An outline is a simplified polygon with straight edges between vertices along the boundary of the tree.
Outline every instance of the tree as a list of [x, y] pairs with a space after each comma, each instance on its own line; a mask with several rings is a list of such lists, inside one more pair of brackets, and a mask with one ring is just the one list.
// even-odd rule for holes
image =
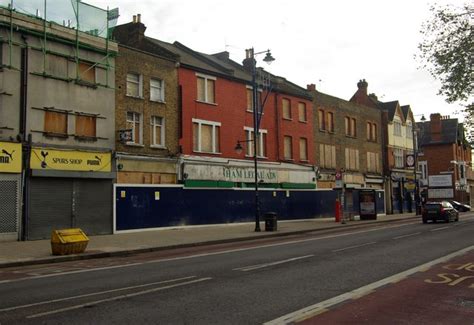
[[[428, 70], [434, 78], [440, 80], [442, 84], [438, 94], [444, 96], [448, 103], [458, 102], [462, 105], [465, 116], [465, 122], [468, 130], [474, 128], [474, 104], [473, 100], [474, 84], [473, 62], [474, 58], [474, 26], [471, 21], [474, 14], [474, 8], [472, 4], [465, 3], [462, 7], [435, 5], [431, 7], [432, 17], [422, 25], [423, 41], [418, 45], [419, 51], [418, 57], [422, 63], [422, 67]], [[470, 137], [474, 136], [471, 130]]]

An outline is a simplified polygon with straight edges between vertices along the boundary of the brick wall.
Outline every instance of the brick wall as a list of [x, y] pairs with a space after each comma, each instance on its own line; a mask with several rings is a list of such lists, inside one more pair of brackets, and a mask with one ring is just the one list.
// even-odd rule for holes
[[[177, 69], [174, 61], [162, 58], [123, 46], [119, 46], [119, 55], [116, 60], [116, 130], [126, 129], [126, 111], [141, 113], [143, 117], [143, 147], [125, 145], [119, 142], [116, 145], [117, 151], [139, 154], [144, 154], [169, 157], [177, 155], [179, 151], [178, 136], [179, 129], [178, 98], [178, 92]], [[165, 118], [165, 141], [166, 149], [150, 148], [151, 136], [150, 120], [151, 116], [159, 116]], [[143, 75], [143, 98], [135, 98], [126, 96], [126, 80], [128, 71]], [[165, 103], [150, 101], [150, 78], [156, 78], [164, 80], [165, 88]]]

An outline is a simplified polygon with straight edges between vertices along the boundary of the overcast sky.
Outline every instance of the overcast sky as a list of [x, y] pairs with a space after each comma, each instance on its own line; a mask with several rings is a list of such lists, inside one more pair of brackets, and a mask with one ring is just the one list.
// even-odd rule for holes
[[[238, 1], [206, 0], [195, 1], [177, 0], [82, 0], [105, 9], [118, 7], [120, 12], [119, 24], [130, 22], [134, 14], [141, 14], [143, 23], [147, 26], [146, 35], [169, 42], [178, 41], [195, 50], [210, 54], [227, 50], [235, 61], [242, 62], [246, 48], [254, 47], [256, 51], [270, 49], [276, 60], [266, 69], [303, 87], [311, 83], [316, 84], [317, 89], [330, 95], [349, 100], [357, 89], [358, 79], [366, 79], [369, 85], [369, 93], [375, 93], [381, 101], [399, 100], [401, 105], [410, 105], [418, 121], [423, 113], [429, 120], [429, 114], [435, 112], [454, 117], [459, 105], [447, 104], [443, 97], [436, 95], [440, 84], [425, 71], [417, 69], [420, 64], [414, 59], [421, 36], [420, 31], [422, 22], [430, 17], [429, 7], [435, 0], [332, 0], [328, 1], [318, 0], [242, 0]], [[462, 0], [437, 0], [439, 4], [462, 5]], [[259, 65], [267, 65], [259, 60]]]

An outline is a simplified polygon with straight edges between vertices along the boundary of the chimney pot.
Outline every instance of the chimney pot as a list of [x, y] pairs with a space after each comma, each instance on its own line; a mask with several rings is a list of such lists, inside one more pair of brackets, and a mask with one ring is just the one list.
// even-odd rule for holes
[[140, 23], [141, 23], [141, 14], [137, 14], [137, 22]]
[[136, 15], [133, 15], [133, 23], [136, 23], [137, 22], [137, 18]]

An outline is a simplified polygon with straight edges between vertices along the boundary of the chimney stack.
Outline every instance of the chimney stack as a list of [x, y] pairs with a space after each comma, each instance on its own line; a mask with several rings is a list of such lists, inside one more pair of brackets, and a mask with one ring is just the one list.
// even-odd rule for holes
[[141, 23], [141, 14], [137, 14], [137, 23]]
[[136, 23], [137, 21], [137, 16], [135, 15], [133, 15], [133, 23]]
[[307, 86], [307, 90], [310, 91], [316, 91], [316, 85], [314, 84], [308, 84]]
[[357, 88], [358, 86], [359, 91], [366, 95], [367, 95], [368, 84], [365, 79], [360, 80], [357, 84]]
[[246, 58], [244, 59], [242, 63], [244, 67], [246, 70], [251, 72], [253, 68], [253, 67], [256, 63], [255, 59], [251, 57], [253, 57], [253, 49], [246, 49]]
[[430, 124], [431, 140], [435, 142], [440, 141], [441, 141], [442, 128], [441, 121], [441, 114], [437, 113], [434, 113], [430, 115]]

